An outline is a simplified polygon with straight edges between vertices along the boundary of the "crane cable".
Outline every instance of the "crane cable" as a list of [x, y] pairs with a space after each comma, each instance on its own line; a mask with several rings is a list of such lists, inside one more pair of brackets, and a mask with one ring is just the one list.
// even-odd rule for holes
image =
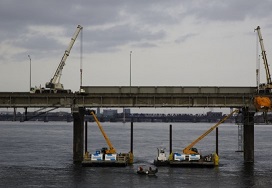
[[256, 32], [256, 78], [257, 88], [259, 91], [260, 79], [260, 62], [259, 47], [259, 43], [258, 45], [259, 41], [258, 32]]
[[83, 46], [83, 27], [82, 30], [80, 34], [81, 34], [80, 47], [80, 88], [82, 85], [82, 76], [83, 68], [82, 70], [83, 65], [82, 60]]

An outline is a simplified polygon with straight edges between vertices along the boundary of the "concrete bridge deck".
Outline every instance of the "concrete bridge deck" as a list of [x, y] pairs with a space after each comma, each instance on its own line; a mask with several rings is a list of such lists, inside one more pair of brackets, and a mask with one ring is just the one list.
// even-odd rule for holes
[[74, 93], [68, 94], [34, 94], [26, 92], [0, 92], [0, 108], [14, 108], [27, 107], [31, 108], [57, 107], [63, 108], [80, 107], [160, 107], [241, 107], [250, 105], [256, 92], [256, 87], [189, 87], [169, 86], [165, 87], [161, 86], [160, 87], [150, 86], [135, 86], [131, 87], [127, 86], [84, 86], [81, 88], [85, 90], [85, 94]]

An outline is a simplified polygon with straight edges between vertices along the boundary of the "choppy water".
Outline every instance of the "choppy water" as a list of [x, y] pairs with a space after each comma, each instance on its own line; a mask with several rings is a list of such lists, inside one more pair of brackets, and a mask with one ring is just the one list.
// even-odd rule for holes
[[[272, 165], [271, 160], [272, 150], [272, 126], [264, 125], [255, 125], [255, 160], [254, 164], [244, 164], [243, 159], [243, 153], [235, 152], [238, 148], [237, 126], [233, 124], [226, 124], [220, 125], [219, 132], [219, 146], [220, 166], [212, 169], [202, 168], [180, 168], [160, 167], [156, 177], [142, 176], [136, 174], [137, 166], [145, 164], [150, 165], [156, 157], [157, 152], [156, 148], [160, 146], [169, 149], [169, 123], [134, 123], [134, 148], [135, 162], [133, 166], [128, 166], [124, 168], [96, 167], [83, 167], [73, 164], [72, 158], [73, 140], [73, 124], [64, 122], [50, 122], [46, 123], [40, 122], [0, 122], [0, 187], [107, 187], [203, 187], [271, 187], [272, 183]], [[173, 151], [181, 152], [181, 150], [214, 124], [207, 123], [174, 123], [173, 126]], [[128, 152], [130, 148], [130, 123], [101, 123], [111, 140], [117, 152]], [[107, 145], [95, 123], [89, 123], [88, 151], [92, 152]], [[206, 137], [199, 143], [195, 146], [204, 154], [208, 154], [214, 152], [215, 148], [215, 133], [213, 132]]]

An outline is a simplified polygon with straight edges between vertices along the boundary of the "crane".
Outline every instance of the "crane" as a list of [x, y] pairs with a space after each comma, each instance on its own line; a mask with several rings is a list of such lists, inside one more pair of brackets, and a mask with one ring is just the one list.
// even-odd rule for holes
[[265, 69], [266, 75], [266, 84], [264, 83], [259, 85], [259, 92], [262, 93], [268, 93], [266, 92], [270, 93], [271, 88], [272, 90], [272, 85], [271, 76], [268, 63], [266, 55], [266, 52], [264, 46], [262, 35], [260, 30], [260, 26], [256, 26], [258, 27], [253, 31], [257, 31], [257, 32], [259, 39], [260, 44], [262, 53], [262, 57]]
[[76, 39], [80, 32], [83, 28], [82, 26], [78, 25], [76, 30], [69, 44], [67, 49], [66, 49], [62, 58], [56, 71], [54, 75], [49, 82], [46, 83], [45, 87], [55, 91], [56, 93], [59, 89], [61, 91], [65, 91], [63, 86], [64, 85], [60, 83], [60, 80], [62, 73], [63, 68], [68, 57]]
[[[260, 30], [260, 26], [256, 26], [258, 27], [254, 30], [257, 31], [262, 53], [262, 57], [266, 73], [266, 84], [264, 83], [260, 84], [259, 87], [258, 93], [265, 93], [263, 94], [271, 93], [272, 85], [271, 76], [267, 60], [266, 53], [264, 46], [262, 35]], [[267, 120], [267, 111], [271, 109], [271, 101], [269, 97], [265, 96], [255, 96], [254, 99], [254, 106], [255, 106], [257, 111], [263, 111], [264, 113], [264, 119]]]
[[90, 113], [93, 117], [97, 124], [101, 132], [104, 137], [104, 138], [106, 141], [109, 147], [109, 149], [106, 149], [104, 152], [107, 154], [115, 154], [116, 152], [116, 151], [107, 135], [104, 130], [97, 118], [93, 110], [91, 110]]
[[90, 155], [88, 151], [86, 151], [84, 155], [84, 159], [83, 163], [87, 165], [88, 164], [92, 164], [95, 166], [126, 166], [127, 164], [131, 164], [133, 163], [133, 159], [134, 157], [132, 151], [131, 151], [127, 153], [119, 153], [117, 154], [116, 150], [113, 146], [110, 140], [97, 118], [94, 110], [86, 110], [84, 114], [88, 114], [92, 115], [100, 130], [104, 138], [108, 145], [108, 148], [104, 147], [100, 150], [96, 150], [96, 152]]
[[235, 113], [239, 112], [239, 110], [234, 110], [234, 111], [229, 114], [229, 115], [225, 117], [216, 124], [213, 126], [207, 131], [199, 137], [194, 141], [188, 145], [188, 146], [183, 149], [183, 153], [189, 155], [194, 154], [198, 154], [198, 152], [196, 148], [194, 148], [192, 147], [196, 144], [206, 136], [210, 133], [217, 127], [232, 115]]

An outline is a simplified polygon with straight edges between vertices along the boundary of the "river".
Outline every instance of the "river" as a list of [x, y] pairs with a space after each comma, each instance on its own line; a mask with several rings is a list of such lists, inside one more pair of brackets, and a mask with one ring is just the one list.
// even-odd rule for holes
[[[137, 167], [140, 165], [150, 165], [156, 157], [157, 153], [157, 147], [165, 147], [169, 151], [169, 123], [134, 123], [134, 165], [120, 168], [116, 167], [83, 167], [73, 164], [73, 124], [65, 122], [0, 122], [0, 187], [63, 187], [67, 188], [72, 187], [185, 187], [224, 187], [228, 188], [233, 187], [271, 187], [272, 181], [272, 162], [269, 160], [272, 155], [272, 126], [266, 125], [255, 125], [255, 161], [252, 165], [244, 163], [242, 152], [235, 152], [238, 148], [238, 130], [237, 125], [226, 123], [219, 126], [219, 149], [220, 165], [215, 168], [181, 168], [159, 167], [158, 172], [156, 177], [142, 176], [136, 174]], [[190, 143], [211, 127], [214, 123], [172, 123], [173, 129], [173, 151], [179, 152]], [[101, 124], [109, 137], [117, 152], [128, 152], [130, 149], [130, 123], [108, 123], [106, 122]], [[98, 128], [95, 123], [88, 123], [88, 150], [92, 153], [99, 148], [105, 147], [106, 143]], [[196, 145], [203, 155], [215, 152], [215, 131], [207, 136]]]

